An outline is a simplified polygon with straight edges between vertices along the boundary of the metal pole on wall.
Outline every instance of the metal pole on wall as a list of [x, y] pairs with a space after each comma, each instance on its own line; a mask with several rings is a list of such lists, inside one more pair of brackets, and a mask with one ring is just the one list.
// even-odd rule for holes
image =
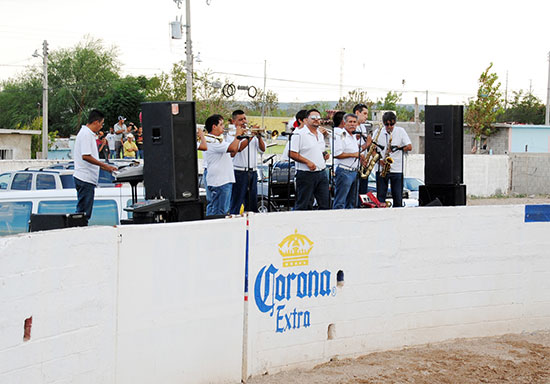
[[193, 71], [193, 59], [191, 37], [191, 27], [190, 4], [190, 0], [186, 0], [186, 63], [186, 101], [192, 101], [193, 99], [192, 91]]
[[545, 121], [545, 125], [550, 125], [550, 51], [548, 54], [549, 59], [549, 63], [548, 82], [547, 93], [546, 110]]
[[44, 40], [43, 45], [43, 92], [42, 129], [42, 158], [47, 160], [48, 156], [48, 44], [46, 40]]

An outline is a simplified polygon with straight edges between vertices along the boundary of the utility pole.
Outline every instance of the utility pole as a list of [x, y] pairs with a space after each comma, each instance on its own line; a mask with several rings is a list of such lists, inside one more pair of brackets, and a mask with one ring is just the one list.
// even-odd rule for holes
[[186, 56], [186, 72], [187, 70], [186, 79], [186, 101], [193, 101], [192, 89], [193, 73], [193, 56], [192, 52], [191, 31], [190, 0], [186, 0]]
[[545, 121], [545, 125], [550, 125], [550, 51], [548, 55], [549, 59], [549, 67], [548, 78], [547, 95], [546, 110]]

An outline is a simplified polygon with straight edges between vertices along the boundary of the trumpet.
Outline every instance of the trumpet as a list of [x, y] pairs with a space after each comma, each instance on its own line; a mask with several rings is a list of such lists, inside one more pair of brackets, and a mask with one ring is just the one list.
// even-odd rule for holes
[[[222, 135], [217, 136], [212, 134], [208, 133], [206, 129], [203, 128], [204, 136], [207, 143], [216, 143], [214, 142], [222, 143], [224, 140], [224, 136]], [[201, 140], [200, 136], [197, 136], [197, 142], [200, 142]]]

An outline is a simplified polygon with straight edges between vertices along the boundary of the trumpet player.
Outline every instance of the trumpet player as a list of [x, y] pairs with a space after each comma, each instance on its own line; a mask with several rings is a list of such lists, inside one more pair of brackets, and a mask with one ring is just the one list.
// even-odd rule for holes
[[[206, 158], [208, 165], [208, 172], [206, 176], [208, 194], [210, 197], [207, 206], [206, 216], [215, 215], [223, 215], [229, 212], [232, 190], [232, 186], [235, 180], [232, 163], [231, 154], [236, 152], [240, 141], [236, 138], [230, 143], [226, 141], [222, 142], [215, 141], [208, 144], [208, 148], [205, 152]], [[224, 118], [220, 115], [216, 114], [209, 117], [205, 123], [205, 127], [208, 133], [217, 136], [223, 134], [224, 128]], [[236, 136], [242, 135], [243, 129], [239, 127], [236, 130]]]
[[386, 200], [388, 185], [391, 182], [391, 190], [393, 202], [393, 207], [402, 207], [403, 179], [403, 160], [404, 152], [412, 151], [412, 144], [410, 139], [404, 128], [396, 126], [396, 115], [392, 112], [385, 112], [382, 119], [384, 126], [375, 131], [374, 135], [375, 137], [379, 129], [383, 130], [379, 138], [379, 144], [384, 148], [379, 162], [376, 167], [376, 174], [377, 196], [378, 200], [382, 202]]
[[356, 207], [358, 195], [358, 181], [357, 172], [360, 162], [364, 162], [365, 158], [360, 152], [364, 151], [367, 147], [367, 143], [363, 141], [363, 145], [356, 136], [356, 132], [358, 119], [356, 114], [348, 113], [343, 116], [344, 128], [341, 134], [336, 135], [334, 146], [335, 188], [335, 192], [333, 209], [351, 209]]
[[[257, 212], [257, 153], [263, 154], [265, 150], [265, 143], [259, 131], [233, 136], [228, 132], [227, 141], [233, 141], [236, 136], [239, 141], [238, 148], [233, 158], [233, 166], [235, 182], [233, 185], [230, 209], [230, 214], [237, 214], [241, 211], [241, 206], [244, 205], [244, 211], [250, 211]], [[235, 110], [232, 114], [231, 121], [237, 130], [241, 129], [244, 132], [247, 122], [247, 117], [244, 111], [240, 110]], [[242, 137], [240, 140], [238, 136]]]

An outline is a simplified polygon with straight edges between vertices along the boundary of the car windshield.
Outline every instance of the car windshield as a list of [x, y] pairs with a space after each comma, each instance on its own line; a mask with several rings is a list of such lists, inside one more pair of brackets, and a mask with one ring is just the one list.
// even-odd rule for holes
[[423, 185], [423, 182], [421, 180], [414, 178], [405, 178], [405, 188], [406, 188], [411, 191], [418, 191], [420, 185]]

